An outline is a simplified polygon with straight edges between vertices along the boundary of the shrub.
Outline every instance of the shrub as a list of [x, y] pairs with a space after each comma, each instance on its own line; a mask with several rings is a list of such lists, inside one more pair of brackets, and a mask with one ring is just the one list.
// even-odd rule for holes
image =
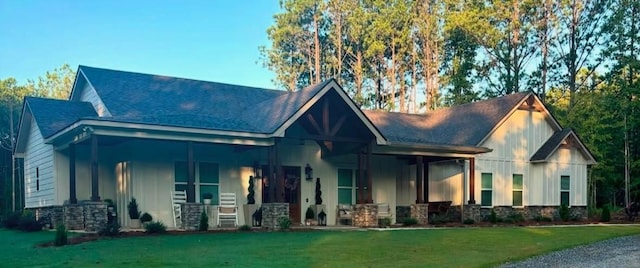
[[148, 212], [147, 214], [146, 212], [142, 214], [140, 218], [140, 222], [143, 223], [150, 222], [154, 219], [152, 217]]
[[282, 216], [278, 218], [278, 225], [281, 230], [288, 230], [290, 227], [292, 223], [289, 217], [283, 216]]
[[54, 243], [55, 246], [62, 246], [68, 244], [68, 235], [64, 224], [59, 224], [56, 228]]
[[207, 193], [209, 192], [205, 193], [204, 193], [202, 197], [204, 198], [202, 199], [211, 199], [213, 198], [213, 194], [211, 193]]
[[128, 203], [128, 212], [130, 219], [139, 219], [140, 217], [140, 211], [139, 211], [137, 202], [135, 198], [131, 198], [133, 199]]
[[569, 210], [568, 206], [563, 204], [563, 206], [562, 204], [559, 210], [559, 213], [560, 219], [564, 221], [568, 221], [570, 216]]
[[489, 221], [494, 224], [498, 222], [498, 218], [496, 213], [494, 209], [491, 209], [491, 212], [489, 216]]
[[379, 226], [382, 227], [389, 227], [391, 224], [391, 218], [386, 217], [381, 219], [380, 220]]
[[240, 226], [238, 229], [240, 231], [251, 231], [251, 227], [250, 226], [245, 224], [245, 225]]
[[10, 229], [17, 229], [19, 226], [22, 213], [18, 212], [12, 212], [8, 214], [7, 215], [3, 222], [4, 227]]
[[109, 223], [102, 229], [98, 232], [99, 235], [104, 236], [111, 236], [111, 237], [119, 235], [120, 231], [120, 224], [116, 221]]
[[251, 177], [250, 175], [249, 180], [247, 199], [247, 203], [250, 204], [255, 204], [255, 196], [254, 183], [254, 179], [255, 179], [252, 175]]
[[601, 222], [609, 222], [611, 217], [610, 213], [610, 209], [608, 205], [605, 205], [602, 209]]
[[534, 218], [535, 221], [540, 222], [550, 222], [553, 220], [549, 217], [547, 217], [539, 215]]
[[315, 218], [314, 215], [315, 217], [314, 213], [315, 214], [312, 208], [310, 207], [308, 207], [305, 214], [305, 219], [310, 220], [308, 219], [313, 219]]
[[209, 219], [205, 211], [206, 210], [203, 210], [200, 216], [199, 229], [199, 231], [207, 231], [209, 228]]
[[19, 222], [19, 226], [18, 228], [23, 231], [28, 232], [41, 231], [43, 227], [42, 223], [36, 220], [35, 216], [32, 212], [25, 211], [21, 217]]
[[475, 220], [471, 219], [472, 218], [468, 218], [464, 220], [463, 223], [464, 224], [470, 225], [475, 223]]
[[410, 217], [409, 218], [405, 218], [402, 223], [404, 227], [405, 226], [409, 226], [416, 225], [418, 224], [418, 220], [414, 218]]
[[321, 196], [322, 194], [321, 187], [320, 178], [318, 178], [316, 179], [315, 190], [315, 204], [317, 205], [321, 205], [323, 201]]
[[523, 215], [524, 214], [519, 213], [513, 213], [509, 215], [508, 218], [512, 223], [517, 223], [526, 221]]
[[166, 231], [166, 227], [162, 222], [158, 221], [151, 221], [153, 222], [146, 223], [144, 226], [145, 232], [150, 234], [159, 233], [165, 233]]

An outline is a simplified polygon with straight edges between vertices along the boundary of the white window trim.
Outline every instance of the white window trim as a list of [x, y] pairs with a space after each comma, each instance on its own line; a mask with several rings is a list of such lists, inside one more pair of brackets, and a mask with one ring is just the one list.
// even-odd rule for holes
[[[480, 199], [481, 208], [492, 208], [494, 205], [494, 201], [493, 203], [494, 198], [493, 183], [493, 173], [485, 172], [481, 172], [480, 175]], [[491, 191], [491, 204], [490, 206], [486, 206], [482, 205], [482, 192], [485, 191]], [[482, 187], [482, 174], [490, 174], [491, 176], [491, 188], [486, 188]]]
[[[569, 175], [561, 175], [560, 178], [559, 183], [560, 195], [559, 206], [562, 206], [562, 193], [567, 192], [569, 196], [568, 204], [567, 207], [571, 208], [571, 176]], [[562, 189], [562, 179], [563, 177], [567, 177], [569, 180], [569, 189], [566, 190]]]
[[[211, 194], [218, 196], [220, 195], [220, 164], [216, 162], [200, 161], [194, 161], [194, 173], [195, 201], [197, 203], [203, 203], [203, 200], [201, 200], [202, 193], [200, 191], [200, 186], [218, 186], [218, 192]], [[200, 164], [205, 163], [214, 164], [218, 165], [218, 183], [200, 183]], [[187, 161], [175, 160], [173, 163], [174, 174], [173, 178], [174, 186], [172, 190], [175, 190], [175, 185], [187, 185], [189, 182], [176, 182], [175, 164], [179, 162], [185, 162]]]
[[[517, 208], [523, 208], [525, 203], [524, 200], [525, 200], [524, 193], [524, 174], [520, 173], [515, 173], [513, 174], [512, 175], [512, 207]], [[513, 205], [513, 193], [515, 192], [519, 192], [521, 193], [522, 203], [520, 206]], [[521, 186], [521, 188], [520, 189], [516, 189], [514, 186], [513, 181], [513, 176], [515, 175], [520, 175], [522, 179]]]

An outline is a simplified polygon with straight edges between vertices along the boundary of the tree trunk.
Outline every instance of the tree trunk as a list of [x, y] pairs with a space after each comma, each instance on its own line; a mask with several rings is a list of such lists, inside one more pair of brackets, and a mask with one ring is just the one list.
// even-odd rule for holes
[[315, 33], [314, 33], [315, 65], [315, 84], [320, 83], [321, 72], [320, 55], [321, 47], [319, 37], [319, 25], [317, 11], [316, 13], [313, 17]]

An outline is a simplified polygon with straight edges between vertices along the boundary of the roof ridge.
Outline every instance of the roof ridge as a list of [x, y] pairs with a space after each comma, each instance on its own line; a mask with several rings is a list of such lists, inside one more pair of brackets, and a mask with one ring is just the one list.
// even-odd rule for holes
[[286, 90], [276, 89], [272, 89], [259, 87], [235, 84], [198, 79], [166, 75], [160, 74], [156, 74], [140, 72], [129, 71], [112, 69], [108, 68], [96, 67], [84, 65], [79, 65], [78, 69], [82, 70], [84, 68], [92, 69], [96, 70], [113, 72], [120, 73], [124, 73], [136, 75], [140, 75], [160, 77], [164, 77], [179, 80], [198, 82], [211, 83], [227, 86], [248, 88], [260, 90], [264, 90], [280, 92], [287, 92]]

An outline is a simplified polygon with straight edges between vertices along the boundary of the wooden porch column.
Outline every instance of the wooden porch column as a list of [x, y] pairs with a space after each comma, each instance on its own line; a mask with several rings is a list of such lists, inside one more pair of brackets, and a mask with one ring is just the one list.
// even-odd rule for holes
[[92, 184], [91, 190], [92, 192], [91, 201], [100, 201], [99, 191], [98, 170], [98, 139], [96, 135], [91, 135], [91, 186]]
[[367, 182], [367, 196], [366, 203], [373, 203], [372, 196], [372, 172], [371, 165], [372, 151], [373, 145], [371, 141], [368, 145], [366, 158], [366, 162], [367, 170], [366, 168]]
[[424, 163], [423, 161], [423, 166], [424, 170], [423, 175], [424, 173], [424, 180], [423, 184], [424, 194], [423, 192], [424, 200], [423, 198], [424, 203], [429, 203], [429, 164], [428, 162]]
[[357, 191], [357, 198], [356, 203], [359, 204], [363, 204], [364, 202], [364, 168], [363, 161], [362, 152], [358, 151], [358, 173], [357, 177], [356, 186], [358, 187]]
[[423, 161], [423, 157], [421, 156], [417, 156], [416, 159], [416, 204], [421, 204], [424, 202], [423, 197], [423, 186], [424, 178]]
[[470, 190], [468, 204], [476, 204], [475, 197], [475, 158], [470, 158], [469, 161], [470, 165], [469, 170], [469, 192]]
[[76, 166], [75, 145], [76, 144], [72, 143], [69, 146], [69, 203], [72, 204], [77, 204], [76, 185]]
[[271, 203], [276, 201], [274, 199], [275, 195], [275, 191], [274, 184], [275, 186], [274, 165], [274, 161], [275, 163], [273, 152], [274, 151], [272, 146], [268, 147], [267, 151], [268, 157], [268, 167], [266, 171], [266, 175], [268, 186], [268, 190], [266, 194], [267, 198], [266, 197], [267, 202], [265, 203]]
[[275, 169], [276, 177], [274, 181], [275, 183], [275, 195], [276, 193], [275, 201], [278, 202], [284, 202], [284, 176], [279, 157], [278, 150], [279, 145], [277, 139], [274, 143], [274, 151]]
[[190, 203], [195, 203], [195, 171], [193, 146], [193, 142], [188, 140], [187, 145], [187, 202]]

